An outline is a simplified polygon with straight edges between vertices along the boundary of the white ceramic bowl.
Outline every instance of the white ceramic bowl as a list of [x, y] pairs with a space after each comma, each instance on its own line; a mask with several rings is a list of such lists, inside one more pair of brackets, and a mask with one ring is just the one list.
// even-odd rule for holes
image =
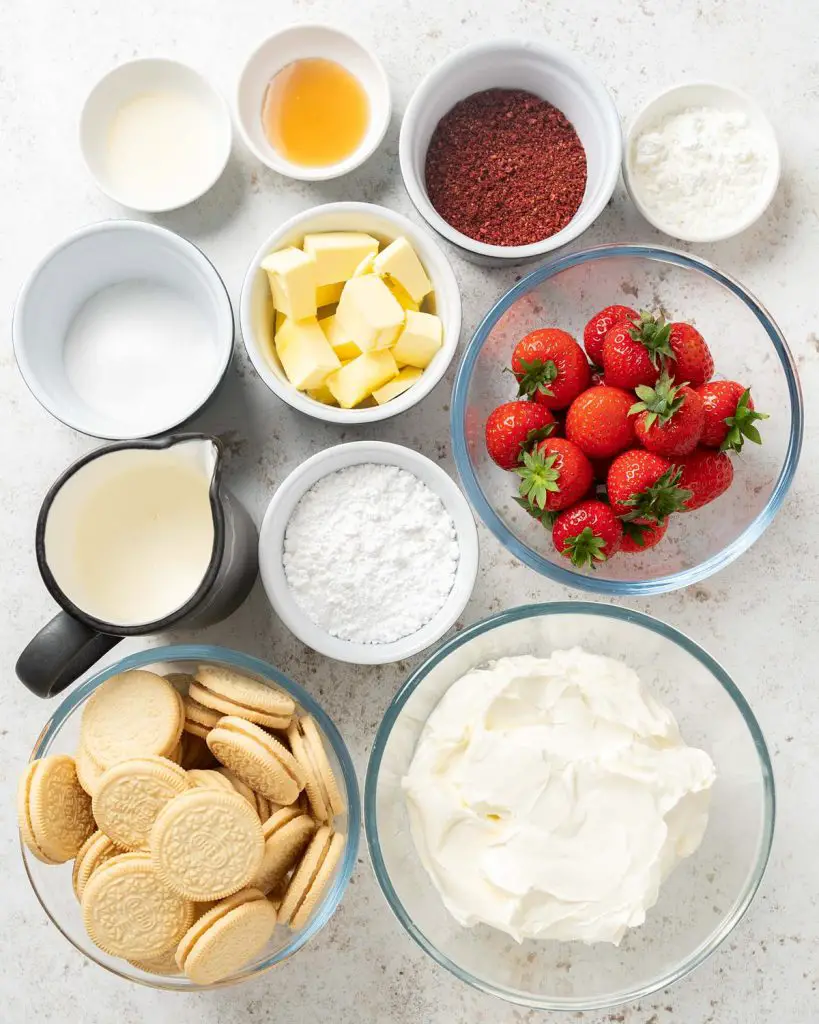
[[[349, 35], [329, 25], [319, 24], [302, 24], [289, 27], [269, 37], [251, 55], [241, 74], [236, 101], [238, 126], [246, 145], [263, 164], [283, 175], [305, 181], [327, 180], [347, 174], [368, 159], [380, 144], [386, 132], [391, 117], [391, 99], [388, 79], [381, 63], [373, 51]], [[357, 149], [343, 160], [326, 166], [308, 167], [292, 163], [276, 150], [267, 140], [262, 123], [262, 110], [266, 89], [272, 78], [287, 65], [305, 58], [323, 58], [340, 64], [358, 79], [368, 96], [370, 108], [370, 119], [366, 133]]]
[[[12, 322], [12, 340], [18, 367], [30, 391], [46, 410], [69, 427], [98, 438], [124, 440], [166, 433], [187, 421], [205, 405], [226, 374], [233, 350], [234, 330], [231, 303], [222, 279], [204, 254], [189, 241], [162, 227], [142, 222], [114, 220], [83, 227], [48, 252], [30, 274], [17, 299]], [[149, 281], [173, 290], [195, 307], [212, 328], [200, 341], [211, 348], [212, 374], [203, 380], [201, 393], [192, 400], [190, 394], [160, 422], [152, 410], [130, 403], [126, 380], [121, 386], [122, 420], [84, 401], [69, 381], [64, 358], [65, 346], [72, 322], [86, 301], [105, 287], [133, 280]]]
[[[579, 59], [559, 46], [523, 40], [511, 39], [469, 45], [448, 57], [423, 80], [411, 98], [402, 123], [399, 148], [400, 166], [407, 192], [418, 211], [436, 232], [458, 248], [465, 258], [484, 263], [511, 263], [541, 257], [578, 237], [595, 221], [610, 199], [618, 179], [622, 149], [620, 121], [613, 99], [599, 78]], [[503, 246], [484, 244], [456, 230], [439, 215], [429, 200], [425, 182], [425, 162], [430, 140], [439, 121], [455, 104], [474, 93], [492, 88], [524, 89], [544, 99], [562, 111], [574, 127], [584, 147], [587, 160], [587, 184], [582, 202], [572, 221], [559, 232], [539, 242], [518, 246]]]
[[[165, 58], [146, 58], [128, 62], [118, 66], [103, 77], [92, 90], [85, 103], [80, 117], [80, 145], [87, 167], [100, 189], [111, 198], [129, 208], [152, 213], [164, 212], [184, 206], [198, 199], [216, 183], [227, 165], [232, 146], [232, 124], [227, 103], [202, 75], [186, 65]], [[201, 114], [196, 130], [208, 136], [202, 140], [201, 158], [194, 172], [179, 181], [168, 180], [167, 187], [157, 192], [155, 200], [146, 200], [145, 195], [118, 181], [112, 176], [107, 157], [107, 148], [113, 118], [124, 105], [142, 96], [165, 91], [182, 95], [194, 101]], [[155, 154], [156, 160], [161, 162], [162, 154]], [[195, 130], [189, 123], [186, 130]]]
[[[259, 550], [260, 572], [265, 591], [276, 614], [295, 636], [317, 652], [339, 661], [363, 665], [384, 664], [405, 659], [426, 649], [442, 637], [456, 621], [470, 598], [477, 574], [479, 555], [477, 531], [469, 505], [459, 488], [441, 467], [416, 451], [387, 442], [361, 441], [338, 445], [317, 453], [291, 472], [278, 488], [265, 514], [260, 533]], [[430, 488], [442, 501], [455, 526], [460, 554], [454, 585], [442, 608], [415, 633], [391, 643], [368, 644], [343, 640], [332, 636], [312, 621], [295, 601], [287, 583], [282, 558], [286, 528], [295, 507], [304, 494], [321, 479], [344, 468], [365, 463], [372, 463], [396, 466], [413, 474]]]
[[[638, 113], [628, 130], [623, 157], [623, 176], [629, 195], [645, 219], [657, 229], [675, 238], [690, 242], [701, 243], [716, 242], [735, 236], [750, 227], [767, 209], [776, 191], [780, 176], [780, 153], [774, 129], [762, 109], [753, 99], [730, 87], [715, 82], [697, 82], [677, 85], [661, 92], [648, 101]], [[661, 212], [646, 205], [634, 176], [635, 145], [639, 135], [670, 114], [679, 113], [691, 107], [715, 107], [722, 110], [743, 112], [747, 117], [750, 124], [763, 138], [768, 158], [768, 165], [765, 177], [752, 203], [729, 229], [697, 233], [683, 230], [663, 219]]]
[[[429, 234], [404, 217], [383, 207], [365, 203], [343, 202], [315, 207], [295, 216], [283, 224], [266, 240], [253, 257], [244, 280], [240, 303], [240, 322], [244, 343], [253, 365], [266, 384], [277, 396], [297, 410], [324, 421], [348, 424], [369, 423], [393, 417], [420, 402], [442, 378], [457, 349], [461, 323], [461, 304], [458, 284], [447, 258]], [[382, 406], [348, 409], [326, 405], [297, 390], [287, 379], [275, 352], [272, 336], [273, 310], [268, 280], [260, 264], [269, 253], [289, 245], [300, 246], [306, 232], [361, 231], [369, 233], [385, 244], [401, 236], [406, 237], [418, 255], [433, 286], [434, 308], [443, 325], [443, 344], [418, 381], [406, 392]]]

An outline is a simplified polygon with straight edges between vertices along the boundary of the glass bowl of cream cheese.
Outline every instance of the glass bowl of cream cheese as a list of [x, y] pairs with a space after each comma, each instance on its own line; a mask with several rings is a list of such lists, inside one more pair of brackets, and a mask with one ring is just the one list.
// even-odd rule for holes
[[684, 977], [711, 954], [741, 919], [762, 880], [773, 837], [775, 798], [771, 763], [763, 736], [748, 703], [723, 668], [690, 638], [646, 614], [600, 604], [574, 602], [522, 606], [467, 628], [439, 649], [410, 677], [391, 703], [376, 735], [365, 782], [365, 827], [375, 872], [389, 905], [405, 929], [434, 960], [465, 982], [509, 1001], [537, 1009], [587, 1011], [609, 1008], [646, 997]]

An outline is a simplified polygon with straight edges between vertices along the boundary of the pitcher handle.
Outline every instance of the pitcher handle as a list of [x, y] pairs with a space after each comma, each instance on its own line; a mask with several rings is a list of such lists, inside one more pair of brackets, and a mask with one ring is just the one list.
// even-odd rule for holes
[[121, 641], [122, 637], [98, 632], [64, 612], [60, 612], [33, 637], [19, 657], [16, 666], [16, 673], [21, 682], [36, 695], [43, 698], [52, 697], [63, 690], [89, 669], [103, 656]]

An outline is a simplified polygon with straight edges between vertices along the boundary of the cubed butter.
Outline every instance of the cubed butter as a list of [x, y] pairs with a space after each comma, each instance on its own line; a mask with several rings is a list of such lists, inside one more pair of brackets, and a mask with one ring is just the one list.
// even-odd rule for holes
[[345, 281], [341, 281], [337, 283], [324, 285], [319, 286], [316, 291], [316, 304], [318, 308], [335, 304], [339, 301]]
[[347, 340], [354, 340], [362, 352], [388, 348], [395, 342], [404, 324], [405, 312], [379, 276], [366, 275], [347, 281], [336, 311], [336, 322]]
[[353, 272], [352, 277], [355, 278], [373, 273], [374, 262], [376, 253], [369, 253], [360, 263]]
[[390, 401], [406, 391], [422, 376], [423, 371], [416, 367], [406, 366], [394, 378], [385, 385], [372, 393], [372, 397], [378, 405], [382, 405]]
[[401, 285], [415, 303], [419, 304], [432, 288], [430, 281], [418, 257], [406, 238], [401, 237], [395, 240], [374, 258], [374, 272], [379, 275], [389, 277]]
[[388, 277], [382, 278], [393, 296], [394, 296], [404, 310], [419, 311], [419, 304], [413, 300], [407, 291], [394, 278]]
[[313, 257], [316, 264], [316, 287], [347, 281], [353, 274], [356, 268], [367, 255], [378, 253], [379, 242], [371, 236], [360, 232], [327, 232], [305, 235], [303, 242], [304, 252]]
[[323, 404], [334, 406], [338, 404], [330, 391], [326, 384], [316, 389], [308, 389], [307, 392], [308, 396]]
[[261, 267], [268, 275], [273, 301], [274, 308], [292, 320], [300, 320], [315, 315], [317, 309], [316, 300], [316, 264], [312, 257], [293, 246], [268, 255], [263, 261]]
[[441, 320], [436, 315], [419, 312], [406, 311], [406, 326], [391, 350], [397, 363], [424, 369], [442, 345], [443, 333]]
[[383, 349], [364, 353], [330, 375], [326, 381], [327, 386], [335, 399], [342, 408], [352, 408], [367, 398], [397, 375], [398, 369], [395, 360], [389, 350]]
[[334, 352], [315, 316], [298, 321], [287, 319], [278, 332], [276, 338], [276, 351], [288, 379], [298, 390], [319, 389], [330, 373], [339, 369], [341, 365], [340, 359]]
[[361, 355], [361, 351], [356, 343], [348, 339], [345, 333], [341, 330], [335, 314], [329, 314], [317, 320], [331, 346], [341, 361], [349, 360]]

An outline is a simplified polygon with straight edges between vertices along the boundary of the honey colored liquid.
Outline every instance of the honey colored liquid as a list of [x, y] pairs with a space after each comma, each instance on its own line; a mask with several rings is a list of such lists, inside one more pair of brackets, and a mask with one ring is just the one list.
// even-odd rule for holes
[[366, 92], [357, 78], [337, 62], [321, 58], [305, 58], [288, 65], [272, 79], [266, 91], [262, 112], [263, 127], [268, 141], [280, 154], [292, 163], [304, 166], [324, 166], [336, 163], [351, 155], [359, 146], [366, 132], [369, 119], [369, 102]]

